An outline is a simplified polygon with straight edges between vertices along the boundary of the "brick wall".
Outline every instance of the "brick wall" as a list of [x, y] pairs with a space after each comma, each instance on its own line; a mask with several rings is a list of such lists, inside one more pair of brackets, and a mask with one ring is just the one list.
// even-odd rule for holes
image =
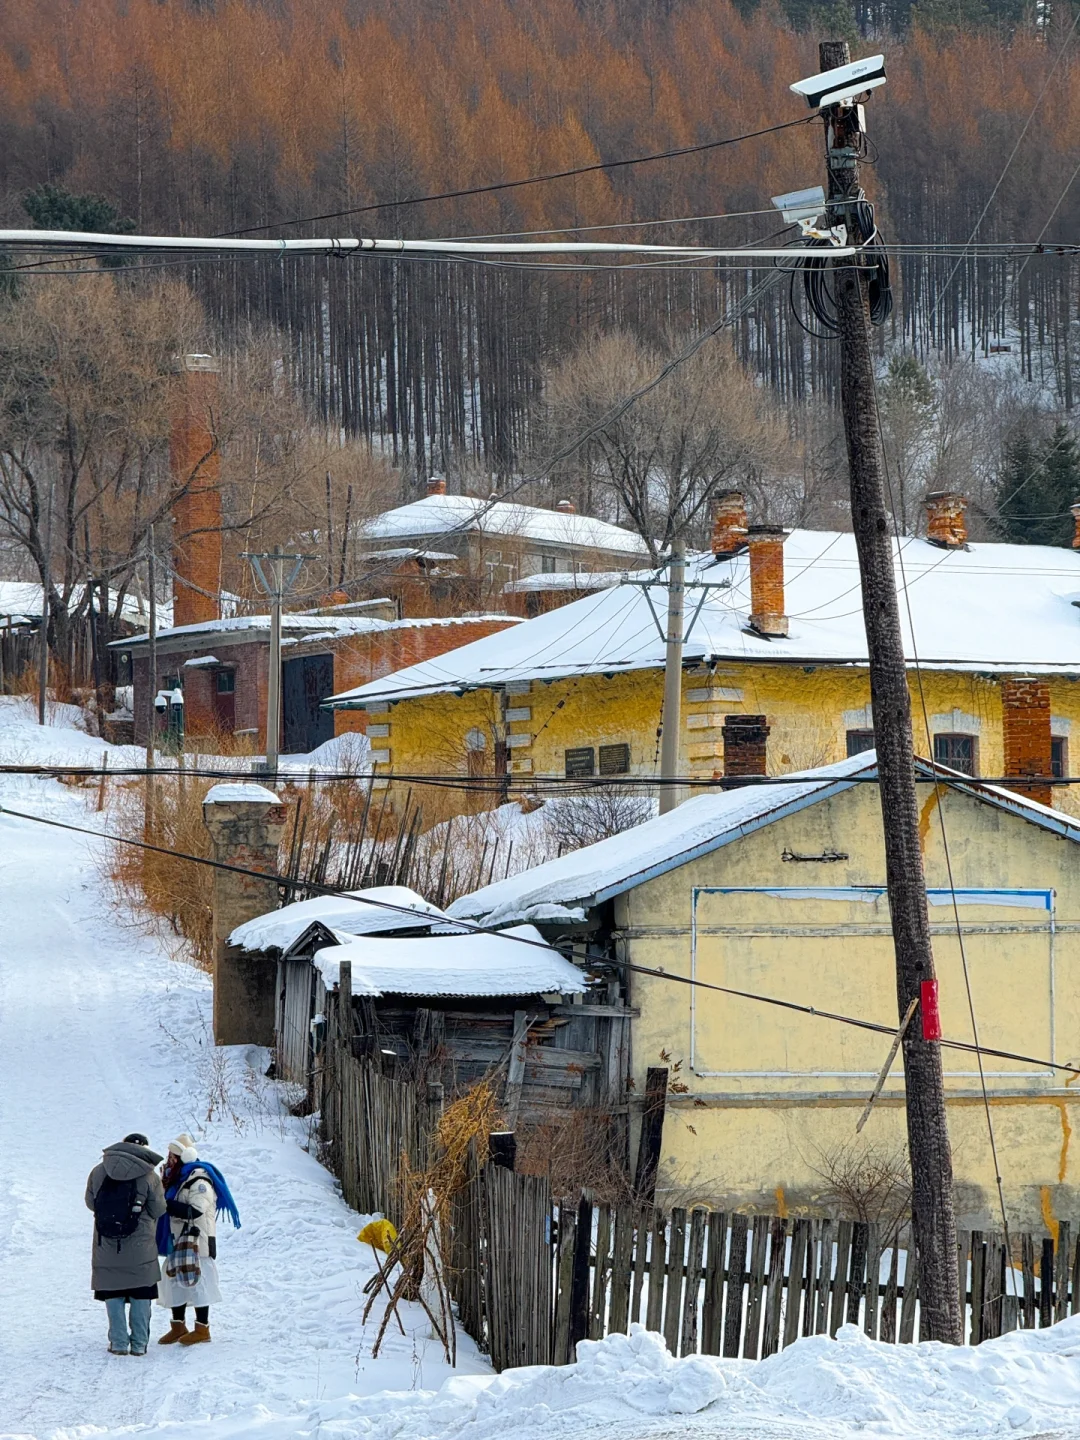
[[741, 777], [762, 776], [767, 775], [767, 742], [770, 731], [765, 715], [726, 715], [723, 730], [724, 789], [738, 788]]
[[1051, 717], [1049, 687], [1047, 682], [1031, 678], [1009, 678], [1001, 682], [1004, 772], [1010, 779], [1011, 788], [1049, 806], [1054, 801], [1051, 785], [1013, 783], [1013, 778], [1036, 777], [1044, 780], [1051, 776]]
[[[462, 619], [449, 623], [410, 626], [403, 624], [393, 629], [351, 637], [332, 646], [335, 654], [334, 684], [336, 693], [356, 687], [414, 664], [443, 654], [503, 629], [516, 622], [509, 619], [490, 618], [481, 620]], [[364, 711], [337, 711], [335, 715], [335, 734], [366, 731], [367, 716]]]

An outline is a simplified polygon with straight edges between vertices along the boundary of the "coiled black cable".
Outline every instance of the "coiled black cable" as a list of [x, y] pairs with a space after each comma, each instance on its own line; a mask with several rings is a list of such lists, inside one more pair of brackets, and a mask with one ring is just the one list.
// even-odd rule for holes
[[[829, 281], [832, 265], [829, 254], [832, 248], [828, 241], [810, 241], [811, 247], [822, 249], [821, 258], [813, 257], [801, 261], [791, 279], [790, 304], [796, 320], [809, 334], [822, 339], [833, 338], [839, 331], [839, 317], [835, 296]], [[881, 326], [891, 315], [893, 302], [889, 258], [875, 221], [873, 206], [861, 197], [848, 206], [850, 240], [861, 248], [859, 263], [870, 270], [868, 281], [868, 298], [871, 324]], [[823, 330], [814, 330], [802, 319], [795, 302], [796, 273], [801, 273], [806, 305]]]

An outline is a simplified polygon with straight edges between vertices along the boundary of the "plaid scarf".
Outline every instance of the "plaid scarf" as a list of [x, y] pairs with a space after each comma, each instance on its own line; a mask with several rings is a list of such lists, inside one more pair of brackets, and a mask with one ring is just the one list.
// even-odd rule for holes
[[196, 1286], [201, 1278], [201, 1269], [198, 1245], [200, 1237], [186, 1228], [178, 1239], [165, 1265], [165, 1274], [176, 1280], [182, 1287], [189, 1288]]

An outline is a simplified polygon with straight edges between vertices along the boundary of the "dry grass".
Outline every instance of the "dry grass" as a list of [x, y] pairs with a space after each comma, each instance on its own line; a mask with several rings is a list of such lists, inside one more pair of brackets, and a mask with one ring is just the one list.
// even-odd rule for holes
[[613, 1118], [600, 1111], [571, 1110], [545, 1123], [518, 1126], [517, 1135], [516, 1169], [519, 1173], [545, 1177], [555, 1199], [576, 1201], [582, 1189], [589, 1190], [595, 1200], [615, 1205], [632, 1202], [636, 1198], [631, 1178], [613, 1154]]
[[449, 1236], [454, 1200], [471, 1181], [469, 1150], [481, 1140], [485, 1146], [500, 1117], [492, 1080], [480, 1082], [446, 1107], [434, 1132], [432, 1148], [434, 1157], [425, 1170], [415, 1170], [403, 1156], [398, 1175], [403, 1194], [403, 1220], [399, 1234], [384, 1264], [378, 1263], [377, 1275], [365, 1287], [369, 1297], [363, 1316], [365, 1324], [381, 1295], [387, 1300], [371, 1352], [376, 1357], [392, 1319], [401, 1325], [398, 1307], [403, 1300], [418, 1301], [429, 1318], [433, 1336], [441, 1342], [448, 1364], [456, 1364], [456, 1334], [444, 1241]]
[[165, 920], [176, 938], [178, 952], [205, 971], [213, 968], [212, 916], [213, 870], [181, 856], [211, 857], [210, 839], [203, 822], [202, 802], [214, 781], [187, 777], [176, 771], [161, 771], [150, 784], [152, 804], [148, 804], [145, 782], [112, 787], [109, 828], [123, 837], [149, 841], [171, 853], [164, 854], [123, 844], [114, 845], [110, 861], [110, 879], [123, 909], [148, 921]]

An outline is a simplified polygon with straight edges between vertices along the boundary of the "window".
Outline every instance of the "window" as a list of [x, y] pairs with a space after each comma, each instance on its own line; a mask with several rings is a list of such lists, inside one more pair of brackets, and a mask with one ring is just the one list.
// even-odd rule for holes
[[217, 670], [216, 675], [216, 693], [223, 695], [235, 693], [235, 686], [236, 674], [235, 670], [229, 669], [227, 670]]
[[579, 747], [565, 750], [565, 774], [567, 778], [587, 778], [595, 775], [595, 750], [591, 747]]
[[977, 742], [975, 736], [960, 734], [936, 734], [934, 738], [934, 760], [965, 774], [975, 776], [977, 772]]
[[846, 735], [847, 755], [850, 757], [874, 749], [875, 739], [873, 730], [847, 730]]
[[1051, 774], [1053, 778], [1062, 779], [1068, 777], [1068, 743], [1065, 737], [1051, 737]]
[[628, 774], [630, 770], [630, 748], [627, 743], [599, 746], [599, 772], [601, 776], [612, 775]]
[[541, 572], [545, 574], [555, 573], [557, 568], [557, 560], [555, 556], [545, 554], [541, 556]]
[[181, 688], [181, 678], [179, 674], [166, 674], [162, 683], [162, 689], [170, 691]]

